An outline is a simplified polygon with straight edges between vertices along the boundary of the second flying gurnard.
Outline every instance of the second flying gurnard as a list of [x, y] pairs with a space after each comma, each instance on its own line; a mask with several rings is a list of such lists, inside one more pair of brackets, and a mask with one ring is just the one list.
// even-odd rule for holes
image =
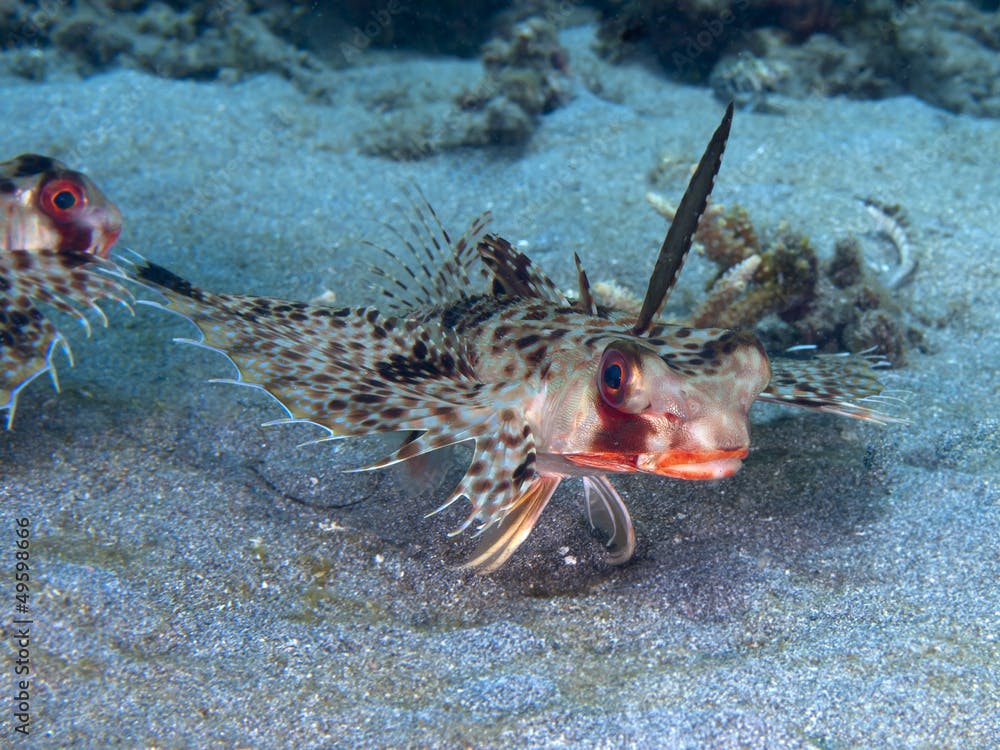
[[131, 294], [115, 277], [116, 267], [106, 259], [122, 228], [122, 216], [117, 208], [88, 177], [51, 158], [36, 154], [24, 154], [0, 164], [0, 416], [8, 430], [12, 425], [20, 392], [35, 378], [47, 371], [58, 389], [53, 355], [61, 348], [72, 362], [67, 341], [42, 310], [46, 305], [77, 318], [89, 332], [90, 326], [85, 313], [92, 310], [106, 325], [107, 320], [97, 302], [103, 299], [129, 304]]
[[[407, 280], [389, 279], [387, 306], [346, 308], [203, 291], [158, 265], [140, 259], [133, 264], [134, 278], [165, 293], [170, 308], [193, 320], [202, 333], [202, 344], [227, 354], [240, 372], [236, 382], [262, 387], [286, 407], [289, 421], [319, 424], [332, 438], [401, 431], [407, 435], [398, 450], [364, 468], [380, 468], [458, 443], [474, 441], [474, 454], [463, 479], [438, 510], [466, 497], [472, 510], [454, 535], [476, 524], [481, 543], [467, 564], [488, 572], [502, 565], [529, 534], [561, 481], [580, 476], [591, 523], [606, 539], [610, 563], [628, 562], [636, 545], [630, 514], [606, 475], [621, 472], [642, 472], [686, 479], [724, 478], [736, 472], [749, 451], [749, 408], [755, 400], [778, 402], [881, 423], [894, 420], [865, 402], [882, 391], [871, 356], [821, 356], [805, 359], [769, 358], [753, 332], [718, 328], [698, 329], [661, 322], [657, 316], [676, 281], [721, 163], [733, 115], [730, 106], [692, 177], [659, 254], [638, 316], [597, 305], [578, 257], [579, 298], [571, 300], [505, 239], [484, 232], [488, 217], [483, 215], [454, 243], [439, 223], [411, 224], [410, 249], [442, 264], [437, 271], [423, 271], [425, 259], [413, 262]], [[423, 248], [413, 248], [414, 234], [427, 234]]]

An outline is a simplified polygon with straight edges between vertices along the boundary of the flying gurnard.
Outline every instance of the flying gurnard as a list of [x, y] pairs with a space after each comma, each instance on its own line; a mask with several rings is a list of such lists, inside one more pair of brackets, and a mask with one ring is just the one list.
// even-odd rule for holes
[[58, 389], [53, 357], [60, 348], [73, 363], [68, 343], [40, 307], [48, 306], [78, 318], [89, 334], [90, 326], [85, 312], [92, 309], [106, 325], [107, 319], [96, 303], [101, 297], [128, 304], [132, 294], [112, 276], [115, 267], [106, 259], [122, 228], [122, 214], [88, 177], [49, 157], [36, 154], [25, 154], [0, 164], [0, 413], [6, 412], [5, 427], [11, 428], [20, 391], [36, 377], [47, 371]]
[[189, 318], [202, 331], [199, 343], [226, 354], [239, 371], [233, 382], [264, 388], [287, 409], [287, 422], [313, 423], [327, 430], [327, 439], [390, 432], [405, 434], [399, 448], [364, 469], [381, 468], [462, 442], [473, 442], [474, 452], [464, 477], [438, 510], [466, 498], [473, 507], [454, 535], [474, 526], [480, 544], [467, 564], [488, 572], [502, 565], [529, 534], [561, 481], [581, 477], [590, 522], [606, 539], [610, 563], [629, 561], [636, 544], [629, 513], [607, 474], [641, 472], [685, 479], [716, 479], [734, 474], [749, 451], [749, 409], [755, 400], [778, 402], [882, 423], [893, 419], [865, 403], [881, 391], [872, 356], [820, 356], [805, 360], [770, 358], [753, 332], [718, 328], [700, 329], [660, 322], [658, 315], [677, 278], [719, 169], [732, 118], [730, 105], [692, 177], [664, 241], [638, 316], [598, 305], [577, 257], [579, 295], [571, 300], [508, 241], [485, 231], [488, 215], [481, 216], [454, 242], [429, 210], [403, 239], [415, 257], [404, 278], [389, 278], [386, 306], [349, 308], [203, 291], [162, 267], [141, 259], [133, 262], [131, 276], [165, 294], [167, 307]]

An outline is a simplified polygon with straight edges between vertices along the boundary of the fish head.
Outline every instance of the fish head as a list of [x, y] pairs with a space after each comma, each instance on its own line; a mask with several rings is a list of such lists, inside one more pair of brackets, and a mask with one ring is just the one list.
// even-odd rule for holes
[[642, 472], [687, 479], [716, 479], [734, 474], [749, 451], [749, 407], [771, 379], [767, 353], [752, 333], [740, 331], [680, 329], [683, 341], [632, 337], [615, 337], [603, 342], [589, 362], [565, 382], [557, 405], [549, 413], [549, 450], [576, 467], [603, 472]]
[[3, 242], [3, 249], [32, 250], [44, 249], [92, 253], [106, 259], [122, 228], [122, 215], [118, 209], [87, 176], [51, 158], [35, 154], [24, 154], [0, 165], [0, 238]]

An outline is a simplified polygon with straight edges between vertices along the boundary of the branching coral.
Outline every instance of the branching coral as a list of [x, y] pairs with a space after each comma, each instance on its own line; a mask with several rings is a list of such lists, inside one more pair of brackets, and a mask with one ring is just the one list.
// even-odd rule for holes
[[[764, 338], [776, 347], [808, 342], [825, 349], [858, 351], [874, 346], [895, 363], [901, 363], [907, 343], [920, 345], [921, 335], [903, 322], [902, 311], [883, 284], [867, 271], [858, 242], [852, 237], [837, 242], [832, 259], [821, 263], [809, 240], [783, 224], [763, 239], [744, 208], [709, 204], [694, 237], [700, 252], [719, 268], [707, 287], [707, 296], [687, 321], [696, 326], [757, 327]], [[865, 204], [876, 206], [880, 228], [888, 234], [900, 253], [900, 270], [889, 276], [888, 286], [896, 286], [892, 279], [905, 279], [913, 270], [909, 245], [899, 214], [871, 201]], [[671, 220], [674, 208], [655, 192], [646, 195], [653, 208]]]
[[[818, 263], [815, 253], [806, 237], [792, 233], [786, 226], [779, 227], [773, 240], [765, 244], [761, 240], [746, 210], [738, 206], [728, 208], [711, 202], [702, 217], [694, 239], [702, 254], [718, 266], [718, 272], [707, 287], [707, 297], [690, 318], [690, 323], [699, 326], [752, 327], [771, 312], [781, 314], [797, 306], [808, 304], [815, 290]], [[673, 218], [673, 209], [654, 192], [646, 196], [655, 209], [668, 218]]]

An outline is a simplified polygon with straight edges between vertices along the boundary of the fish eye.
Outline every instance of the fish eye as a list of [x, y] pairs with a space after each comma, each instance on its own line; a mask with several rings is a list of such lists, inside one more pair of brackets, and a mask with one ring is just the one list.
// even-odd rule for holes
[[616, 363], [612, 363], [604, 370], [603, 377], [604, 385], [610, 390], [615, 391], [620, 389], [623, 376], [623, 372], [621, 366]]
[[606, 404], [615, 408], [619, 408], [625, 403], [631, 371], [630, 366], [623, 354], [617, 349], [609, 348], [603, 354], [598, 373], [598, 383], [600, 395]]
[[62, 190], [54, 195], [52, 199], [53, 204], [58, 208], [62, 210], [70, 210], [77, 202], [76, 196], [71, 190]]
[[57, 221], [63, 221], [71, 219], [86, 205], [87, 201], [86, 191], [83, 185], [76, 181], [68, 178], [59, 178], [50, 181], [43, 186], [40, 197], [40, 206], [44, 212]]

